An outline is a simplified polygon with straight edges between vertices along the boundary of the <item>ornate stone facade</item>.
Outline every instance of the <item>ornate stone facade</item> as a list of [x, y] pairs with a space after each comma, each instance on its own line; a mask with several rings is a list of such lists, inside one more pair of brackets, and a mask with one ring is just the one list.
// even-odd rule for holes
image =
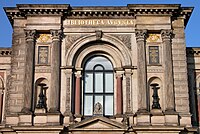
[[123, 134], [121, 133], [142, 134], [152, 133], [159, 134], [175, 134], [196, 133], [199, 122], [200, 111], [196, 105], [200, 105], [199, 92], [200, 75], [198, 64], [200, 61], [198, 48], [187, 48], [187, 56], [185, 42], [184, 31], [193, 9], [189, 7], [182, 7], [174, 4], [170, 5], [136, 5], [132, 4], [122, 7], [72, 7], [69, 5], [32, 5], [20, 4], [14, 7], [4, 9], [13, 27], [13, 41], [12, 48], [4, 49], [0, 48], [0, 112], [1, 118], [0, 133], [7, 134], [26, 134], [37, 133], [60, 134], [101, 133], [105, 134], [112, 133]]

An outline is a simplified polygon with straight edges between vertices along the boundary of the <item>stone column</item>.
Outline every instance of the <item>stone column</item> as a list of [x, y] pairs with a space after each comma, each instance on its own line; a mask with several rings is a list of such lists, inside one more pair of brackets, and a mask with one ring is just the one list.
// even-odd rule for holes
[[116, 75], [117, 85], [117, 89], [116, 93], [117, 91], [116, 99], [117, 97], [117, 102], [116, 106], [117, 108], [116, 115], [121, 115], [123, 110], [123, 106], [122, 103], [123, 105], [122, 92], [122, 73], [120, 72], [121, 73], [117, 72]]
[[166, 99], [166, 112], [175, 111], [174, 102], [175, 104], [174, 88], [173, 83], [174, 85], [173, 76], [173, 70], [172, 53], [172, 45], [171, 40], [172, 34], [172, 30], [162, 30], [161, 33], [163, 44], [163, 59], [164, 75], [164, 88]]
[[147, 112], [147, 77], [146, 60], [146, 42], [147, 30], [136, 30], [136, 34], [137, 48], [137, 71], [138, 87], [138, 113], [143, 113]]
[[132, 91], [131, 93], [132, 89], [131, 91], [132, 84], [131, 83], [132, 79], [131, 78], [132, 74], [131, 70], [132, 71], [131, 69], [125, 69], [126, 83], [126, 114], [132, 114], [132, 102], [131, 104], [132, 100]]
[[81, 71], [77, 71], [75, 75], [76, 80], [75, 78], [76, 83], [75, 88], [76, 86], [75, 91], [75, 115], [76, 117], [80, 117], [81, 113], [81, 108], [80, 110], [81, 106], [81, 99], [80, 101], [81, 93]]
[[26, 43], [25, 52], [26, 53], [25, 66], [24, 87], [24, 106], [22, 110], [22, 113], [30, 114], [31, 112], [32, 93], [33, 87], [34, 73], [35, 51], [35, 40], [36, 30], [25, 30], [26, 39]]
[[50, 96], [50, 107], [49, 112], [54, 113], [58, 113], [59, 111], [59, 102], [60, 94], [59, 96], [60, 90], [60, 59], [61, 61], [60, 56], [61, 58], [60, 53], [61, 39], [62, 31], [60, 30], [51, 30], [52, 39], [52, 43], [51, 60], [51, 84], [50, 89], [51, 87]]

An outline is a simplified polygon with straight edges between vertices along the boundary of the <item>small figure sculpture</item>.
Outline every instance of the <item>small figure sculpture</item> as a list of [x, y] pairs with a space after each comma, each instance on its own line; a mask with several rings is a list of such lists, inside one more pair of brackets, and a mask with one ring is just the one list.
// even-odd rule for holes
[[96, 115], [102, 115], [103, 113], [103, 109], [101, 103], [97, 102], [94, 106], [94, 110], [93, 114]]

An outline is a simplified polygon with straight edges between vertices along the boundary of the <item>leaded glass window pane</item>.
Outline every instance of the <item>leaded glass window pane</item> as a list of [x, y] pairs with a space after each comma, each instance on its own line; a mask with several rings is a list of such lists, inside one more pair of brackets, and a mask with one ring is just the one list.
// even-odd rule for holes
[[93, 96], [91, 95], [85, 95], [84, 102], [84, 115], [92, 115], [93, 113]]
[[113, 96], [110, 96], [106, 95], [105, 98], [105, 115], [113, 115]]
[[103, 91], [103, 73], [101, 72], [95, 72], [95, 92], [98, 93], [102, 93]]
[[109, 72], [111, 73], [106, 72], [108, 73], [105, 73], [105, 92], [108, 93], [112, 93], [113, 91], [113, 73]]
[[90, 92], [91, 94], [93, 91], [93, 73], [89, 72], [85, 73], [85, 82], [84, 80], [85, 84], [85, 92], [88, 93]]

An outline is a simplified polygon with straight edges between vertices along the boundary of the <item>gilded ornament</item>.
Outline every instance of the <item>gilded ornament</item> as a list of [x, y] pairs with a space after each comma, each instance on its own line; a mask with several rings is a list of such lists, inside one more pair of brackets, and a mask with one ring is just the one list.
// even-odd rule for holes
[[43, 42], [43, 43], [48, 41], [51, 37], [50, 38], [50, 34], [40, 34], [38, 40], [39, 42]]
[[160, 35], [158, 34], [149, 34], [149, 37], [147, 39], [148, 42], [158, 42], [160, 39]]

